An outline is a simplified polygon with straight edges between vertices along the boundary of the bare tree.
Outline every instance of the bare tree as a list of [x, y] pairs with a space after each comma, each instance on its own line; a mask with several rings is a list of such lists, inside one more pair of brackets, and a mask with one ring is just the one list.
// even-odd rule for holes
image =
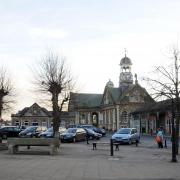
[[[144, 78], [144, 80], [146, 80], [151, 88], [152, 95], [156, 98], [159, 98], [170, 99], [172, 103], [173, 109], [175, 110], [174, 115], [176, 119], [176, 126], [174, 130], [172, 126], [172, 131], [173, 133], [175, 129], [175, 134], [173, 137], [175, 136], [176, 154], [178, 154], [179, 140], [179, 129], [180, 109], [180, 101], [179, 97], [180, 93], [180, 83], [179, 79], [180, 67], [180, 52], [178, 49], [178, 47], [173, 47], [173, 48], [170, 53], [171, 55], [171, 60], [173, 60], [173, 64], [172, 62], [168, 67], [161, 66], [155, 67], [155, 69], [154, 73], [156, 77], [154, 78]], [[172, 114], [172, 123], [174, 123], [174, 118]]]
[[14, 94], [14, 89], [11, 78], [10, 79], [10, 75], [4, 67], [0, 67], [0, 120], [2, 117], [2, 113], [5, 112], [6, 112], [11, 109], [12, 105], [14, 102], [13, 98]]
[[36, 72], [36, 77], [35, 75], [36, 80], [35, 82], [37, 86], [39, 91], [48, 95], [51, 97], [52, 114], [53, 118], [53, 123], [54, 137], [58, 137], [58, 133], [60, 124], [61, 117], [61, 113], [65, 104], [69, 99], [70, 91], [72, 91], [74, 87], [73, 79], [70, 71], [66, 64], [65, 58], [61, 57], [61, 58], [56, 54], [52, 52], [50, 52], [44, 57], [43, 57], [38, 68]]

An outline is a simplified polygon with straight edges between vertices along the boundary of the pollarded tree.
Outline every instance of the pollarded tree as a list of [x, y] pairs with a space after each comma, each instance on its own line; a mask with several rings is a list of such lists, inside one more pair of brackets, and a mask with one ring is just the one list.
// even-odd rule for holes
[[50, 96], [51, 98], [52, 111], [53, 121], [54, 137], [58, 137], [59, 125], [60, 127], [61, 113], [63, 108], [65, 104], [69, 99], [70, 91], [72, 91], [74, 87], [73, 79], [70, 71], [66, 63], [65, 58], [61, 57], [60, 57], [56, 54], [52, 52], [49, 52], [48, 55], [44, 56], [41, 61], [39, 65], [36, 69], [37, 69], [35, 77], [36, 78], [35, 83], [37, 85], [38, 89], [41, 93], [44, 93]]
[[12, 105], [12, 103], [14, 103], [13, 97], [14, 95], [14, 89], [11, 78], [10, 79], [10, 75], [7, 70], [3, 67], [1, 67], [0, 70], [0, 118], [2, 118], [2, 113], [7, 111], [11, 109]]

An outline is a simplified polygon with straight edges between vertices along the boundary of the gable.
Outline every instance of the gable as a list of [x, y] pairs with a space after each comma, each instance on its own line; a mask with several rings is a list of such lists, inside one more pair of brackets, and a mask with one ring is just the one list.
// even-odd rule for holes
[[21, 111], [21, 116], [29, 116], [27, 117], [32, 116], [37, 116], [35, 117], [40, 116], [49, 116], [49, 112], [44, 108], [41, 108], [38, 104], [34, 103], [31, 107], [27, 108], [26, 107], [22, 113]]
[[154, 102], [154, 101], [151, 96], [147, 93], [147, 91], [138, 84], [137, 84], [135, 85], [134, 85], [130, 87], [124, 92], [123, 93], [121, 97], [120, 98], [120, 104], [121, 102], [125, 103], [123, 102], [132, 103], [145, 103]]
[[115, 103], [116, 103], [117, 100], [119, 96], [119, 88], [106, 87], [104, 91], [103, 97], [102, 100], [101, 105], [111, 105]]

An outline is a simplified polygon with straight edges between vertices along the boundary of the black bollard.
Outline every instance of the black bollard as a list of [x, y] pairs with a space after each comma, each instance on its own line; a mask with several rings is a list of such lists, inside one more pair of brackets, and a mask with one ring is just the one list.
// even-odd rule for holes
[[113, 150], [113, 141], [114, 140], [110, 139], [110, 149], [111, 155], [112, 157], [114, 153]]
[[135, 141], [136, 147], [138, 146], [138, 140]]
[[89, 143], [89, 137], [87, 135], [86, 139], [88, 145]]
[[167, 143], [165, 138], [165, 143], [164, 147], [167, 148]]

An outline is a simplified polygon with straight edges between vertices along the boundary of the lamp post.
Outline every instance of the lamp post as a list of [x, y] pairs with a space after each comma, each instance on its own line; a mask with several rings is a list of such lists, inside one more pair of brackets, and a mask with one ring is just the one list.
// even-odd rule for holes
[[171, 162], [177, 162], [176, 153], [176, 147], [175, 134], [175, 130], [174, 121], [175, 117], [174, 106], [174, 102], [172, 98], [172, 138], [171, 136], [172, 144], [172, 158]]

